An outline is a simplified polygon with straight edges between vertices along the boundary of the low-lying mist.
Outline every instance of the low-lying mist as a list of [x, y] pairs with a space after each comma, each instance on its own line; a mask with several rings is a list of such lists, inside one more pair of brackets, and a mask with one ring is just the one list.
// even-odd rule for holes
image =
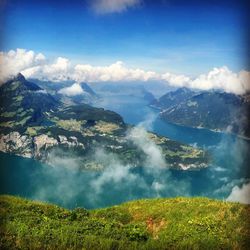
[[[218, 143], [206, 145], [194, 135], [192, 139], [188, 136], [182, 140], [199, 147], [203, 147], [212, 154], [212, 162], [208, 168], [194, 171], [169, 170], [160, 148], [147, 136], [146, 130], [154, 130], [156, 114], [148, 114], [144, 121], [127, 131], [127, 138], [146, 154], [144, 164], [140, 167], [135, 168], [132, 166], [123, 164], [118, 155], [105, 151], [102, 147], [96, 148], [90, 157], [101, 163], [106, 167], [101, 171], [93, 171], [79, 170], [81, 161], [79, 157], [57, 150], [51, 152], [48, 164], [42, 164], [33, 160], [16, 157], [16, 164], [5, 163], [6, 167], [1, 169], [1, 186], [2, 193], [16, 194], [34, 199], [52, 202], [70, 208], [81, 206], [88, 208], [94, 208], [108, 206], [135, 199], [146, 198], [188, 196], [205, 196], [213, 198], [226, 199], [230, 201], [239, 201], [243, 203], [250, 203], [250, 178], [248, 165], [250, 158], [248, 154], [250, 147], [250, 142], [232, 135], [212, 132], [217, 138]], [[10, 157], [5, 155], [3, 157]]]
[[96, 149], [91, 157], [102, 164], [106, 167], [101, 171], [96, 172], [92, 171], [85, 171], [79, 170], [78, 163], [80, 159], [72, 157], [62, 157], [62, 152], [54, 151], [50, 154], [49, 163], [50, 166], [43, 166], [41, 170], [33, 180], [35, 189], [32, 193], [32, 198], [40, 200], [53, 201], [68, 207], [76, 206], [95, 207], [100, 207], [119, 203], [127, 200], [152, 197], [178, 196], [183, 195], [187, 196], [190, 195], [190, 183], [186, 180], [179, 180], [171, 174], [171, 171], [167, 170], [167, 165], [160, 149], [152, 140], [148, 138], [145, 128], [141, 125], [128, 130], [127, 138], [145, 153], [146, 157], [144, 165], [139, 168], [135, 168], [129, 165], [123, 165], [118, 156], [112, 153], [104, 151], [102, 147]]

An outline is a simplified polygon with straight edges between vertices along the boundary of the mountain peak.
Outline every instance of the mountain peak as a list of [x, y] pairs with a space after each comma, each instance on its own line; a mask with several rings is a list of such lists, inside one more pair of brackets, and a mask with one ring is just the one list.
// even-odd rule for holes
[[15, 81], [21, 81], [21, 82], [26, 80], [24, 76], [19, 72], [13, 79]]
[[189, 88], [185, 87], [182, 87], [178, 89], [174, 92], [179, 93], [188, 93], [192, 92]]
[[[1, 86], [2, 91], [3, 89], [8, 90], [12, 92], [13, 88], [15, 89], [15, 91], [20, 93], [24, 91], [34, 91], [41, 90], [41, 88], [37, 85], [34, 83], [27, 81], [24, 76], [20, 73], [19, 73], [13, 77], [6, 82]], [[14, 86], [16, 87], [13, 87]]]

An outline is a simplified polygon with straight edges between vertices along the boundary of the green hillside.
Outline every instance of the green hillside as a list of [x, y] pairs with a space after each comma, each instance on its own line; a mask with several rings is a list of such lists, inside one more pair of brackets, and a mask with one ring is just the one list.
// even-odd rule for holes
[[161, 118], [165, 121], [191, 127], [199, 127], [222, 131], [230, 131], [233, 133], [245, 136], [248, 136], [248, 121], [247, 117], [250, 103], [249, 100], [249, 95], [237, 95], [229, 93], [224, 93], [213, 91], [209, 92], [195, 93], [189, 90], [181, 101], [182, 95], [177, 91], [168, 93], [159, 99], [158, 106], [162, 108]]
[[54, 205], [31, 201], [11, 196], [0, 196], [1, 222], [1, 232], [0, 249], [7, 249], [127, 249], [249, 249], [250, 243], [250, 237], [249, 218], [250, 206], [202, 198], [191, 198], [153, 199], [133, 201], [121, 205], [103, 209], [91, 210], [80, 208], [69, 210]]

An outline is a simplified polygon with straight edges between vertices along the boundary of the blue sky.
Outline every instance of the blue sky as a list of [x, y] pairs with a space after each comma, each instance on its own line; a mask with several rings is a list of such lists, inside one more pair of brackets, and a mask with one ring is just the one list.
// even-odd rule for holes
[[195, 75], [209, 71], [212, 67], [228, 66], [231, 70], [236, 71], [246, 68], [245, 60], [247, 51], [246, 44], [246, 21], [244, 17], [243, 6], [230, 1], [213, 4], [215, 1], [205, 4], [194, 2], [185, 3], [181, 1], [141, 1], [141, 4], [118, 13], [117, 12], [104, 14], [96, 13], [91, 6], [91, 1], [50, 1], [10, 1], [6, 0], [4, 11], [3, 39], [1, 45], [3, 52], [11, 49], [22, 48], [41, 52], [47, 56], [54, 57], [62, 56], [70, 58], [74, 62], [88, 63], [102, 66], [120, 60], [131, 66], [159, 72], [169, 71], [191, 75]]

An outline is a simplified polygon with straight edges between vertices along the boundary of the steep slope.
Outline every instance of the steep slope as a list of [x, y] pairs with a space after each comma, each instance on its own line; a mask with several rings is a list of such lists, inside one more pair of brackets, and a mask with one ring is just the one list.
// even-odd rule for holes
[[196, 94], [197, 93], [187, 88], [180, 88], [174, 91], [171, 91], [167, 93], [158, 99], [151, 102], [150, 106], [157, 108], [161, 110], [167, 109], [178, 104], [182, 102], [184, 102]]
[[[146, 160], [150, 157], [150, 153], [145, 149], [144, 144], [150, 145], [156, 148], [160, 153], [166, 162], [166, 166], [181, 169], [189, 169], [206, 167], [208, 162], [208, 156], [204, 151], [190, 146], [173, 141], [167, 138], [158, 136], [152, 133], [142, 133], [139, 130], [130, 135], [134, 128], [126, 125], [121, 117], [114, 112], [99, 108], [95, 108], [85, 104], [78, 105], [66, 106], [62, 103], [57, 101], [49, 94], [36, 85], [25, 80], [23, 76], [18, 75], [18, 77], [11, 80], [0, 87], [0, 92], [4, 102], [1, 109], [0, 128], [0, 151], [16, 154], [22, 156], [35, 158], [40, 160], [46, 162], [55, 154], [58, 156], [63, 155], [68, 155], [77, 159], [80, 168], [89, 169], [102, 169], [107, 166], [110, 162], [102, 162], [95, 157], [97, 151], [101, 150], [105, 152], [114, 154], [125, 165], [129, 165], [133, 167], [144, 166]], [[135, 135], [139, 131], [141, 136]]]
[[1, 238], [0, 249], [100, 249], [104, 250], [109, 249], [188, 249], [249, 249], [250, 238], [249, 219], [250, 206], [203, 198], [183, 198], [138, 200], [107, 208], [94, 210], [87, 210], [83, 208], [77, 208], [69, 210], [53, 205], [39, 202], [35, 202], [11, 196], [0, 196], [0, 218], [1, 222], [0, 231]]
[[20, 130], [29, 124], [34, 126], [39, 125], [47, 121], [45, 113], [52, 109], [56, 109], [59, 104], [54, 98], [45, 91], [35, 84], [26, 80], [20, 73], [18, 75], [4, 84], [0, 88], [0, 98], [1, 102], [0, 109], [0, 114], [1, 129], [8, 128], [10, 129], [14, 127], [18, 130]]
[[91, 87], [86, 83], [83, 82], [81, 83], [80, 84], [83, 90], [93, 96], [97, 96], [97, 95]]
[[162, 111], [161, 116], [164, 120], [175, 123], [187, 126], [196, 127], [202, 127], [215, 130], [222, 130], [231, 132], [243, 135], [246, 135], [246, 129], [248, 125], [247, 117], [246, 112], [249, 108], [249, 104], [243, 96], [238, 96], [233, 94], [216, 92], [202, 92], [204, 93], [197, 94], [185, 100]]

